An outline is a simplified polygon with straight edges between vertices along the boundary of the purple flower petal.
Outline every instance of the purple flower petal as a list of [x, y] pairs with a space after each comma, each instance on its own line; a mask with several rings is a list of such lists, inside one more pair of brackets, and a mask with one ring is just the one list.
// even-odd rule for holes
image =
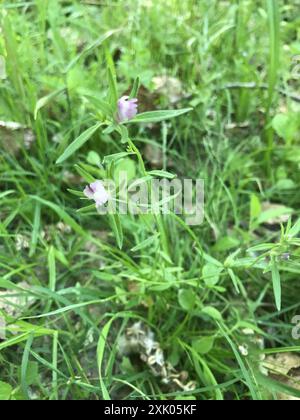
[[118, 102], [118, 121], [121, 122], [129, 120], [133, 118], [137, 115], [138, 111], [138, 99], [136, 98], [131, 99], [130, 100], [128, 96], [123, 96]]
[[93, 199], [94, 195], [94, 191], [92, 190], [90, 186], [86, 186], [86, 187], [83, 192], [86, 197], [90, 199]]
[[109, 198], [109, 194], [108, 193], [104, 187], [102, 181], [98, 180], [85, 187], [83, 192], [86, 197], [95, 201], [97, 207], [101, 206], [108, 202]]
[[105, 192], [104, 186], [102, 182], [103, 181], [98, 180], [90, 184], [90, 187], [95, 194], [98, 191], [102, 191], [104, 190]]

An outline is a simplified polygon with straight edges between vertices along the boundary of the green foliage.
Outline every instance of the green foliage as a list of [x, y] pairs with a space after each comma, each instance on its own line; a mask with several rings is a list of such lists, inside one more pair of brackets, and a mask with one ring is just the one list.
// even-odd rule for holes
[[[293, 319], [299, 312], [300, 232], [299, 163], [299, 79], [295, 68], [299, 54], [299, 5], [275, 0], [251, 1], [136, 0], [115, 2], [36, 0], [30, 2], [5, 0], [1, 4], [0, 25], [0, 400], [40, 399], [44, 400], [153, 399], [220, 400], [277, 399], [281, 393], [298, 397], [297, 383], [263, 375], [262, 354], [299, 353], [299, 344], [292, 337]], [[82, 193], [86, 185], [98, 179], [116, 179], [121, 170], [137, 185], [146, 184], [153, 179], [205, 179], [205, 220], [201, 226], [189, 226], [180, 215], [123, 215], [101, 216]], [[195, 381], [195, 388], [165, 384], [140, 357], [138, 348], [129, 354], [121, 348], [136, 322], [151, 331], [163, 352], [165, 360], [178, 372], [187, 372], [187, 383]], [[117, 99], [123, 95], [139, 98], [139, 114], [133, 119], [119, 124], [117, 118]]]

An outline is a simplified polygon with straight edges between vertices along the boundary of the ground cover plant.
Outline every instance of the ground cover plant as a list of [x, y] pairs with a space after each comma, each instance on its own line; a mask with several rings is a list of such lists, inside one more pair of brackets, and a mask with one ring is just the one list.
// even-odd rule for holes
[[[113, 399], [136, 400], [271, 400], [300, 398], [300, 284], [299, 222], [300, 106], [300, 1], [272, 0], [118, 0], [42, 0], [1, 1], [0, 8], [0, 400], [106, 400]], [[107, 201], [98, 181], [115, 178], [123, 170], [130, 180], [148, 184], [152, 178], [204, 180], [205, 198], [203, 223], [192, 227], [181, 214], [99, 215], [94, 202], [103, 204]]]

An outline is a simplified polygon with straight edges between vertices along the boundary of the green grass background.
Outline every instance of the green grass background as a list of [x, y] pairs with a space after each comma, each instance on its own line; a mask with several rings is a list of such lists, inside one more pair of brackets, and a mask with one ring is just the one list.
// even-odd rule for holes
[[[172, 399], [176, 398], [215, 399], [277, 399], [284, 386], [280, 381], [262, 375], [259, 370], [261, 353], [299, 352], [300, 346], [292, 337], [292, 318], [299, 313], [300, 271], [298, 228], [300, 176], [299, 119], [300, 3], [271, 0], [175, 0], [63, 1], [56, 0], [4, 1], [0, 4], [0, 51], [6, 70], [0, 81], [0, 121], [16, 122], [27, 128], [15, 131], [0, 126], [0, 288], [17, 296], [35, 299], [32, 304], [21, 309], [17, 317], [1, 310], [8, 327], [6, 339], [0, 342], [0, 396], [13, 399]], [[75, 154], [60, 165], [55, 162], [70, 143], [93, 124], [97, 110], [95, 101], [105, 97], [109, 86], [107, 81], [108, 55], [114, 60], [120, 96], [131, 87], [136, 77], [141, 79], [140, 110], [151, 110], [192, 107], [193, 111], [176, 119], [150, 126], [144, 124], [131, 126], [131, 135], [145, 161], [147, 169], [166, 169], [182, 177], [205, 180], [205, 220], [202, 226], [189, 228], [182, 219], [169, 216], [161, 219], [158, 228], [152, 219], [121, 216], [124, 243], [121, 251], [106, 218], [98, 216], [92, 209], [78, 213], [83, 203], [67, 190], [82, 191], [86, 183], [77, 165], [93, 174], [97, 169], [91, 162], [90, 150], [96, 152], [100, 158], [127, 150], [117, 135], [99, 131]], [[198, 386], [191, 392], [166, 386], [140, 361], [118, 354], [118, 339], [136, 320], [141, 320], [154, 331], [168, 361], [179, 371], [185, 371]], [[184, 93], [176, 104], [171, 104], [168, 95], [155, 92], [152, 78], [164, 75], [180, 79]], [[267, 350], [260, 349], [243, 334], [244, 328], [253, 329]], [[36, 139], [29, 149], [24, 146], [23, 135], [32, 131]], [[156, 168], [146, 152], [157, 150], [161, 161]], [[27, 238], [28, 247], [17, 251], [16, 242], [20, 234]], [[243, 357], [237, 349], [245, 343], [249, 345], [249, 357]], [[280, 217], [287, 212], [292, 215], [290, 223], [280, 226]], [[140, 174], [136, 157], [125, 164]], [[275, 203], [285, 207], [265, 209], [265, 202]], [[62, 231], [59, 221], [71, 227], [71, 232]], [[290, 394], [300, 396], [300, 391], [288, 390]], [[31, 288], [19, 287], [25, 281]], [[96, 97], [94, 103], [85, 98]]]

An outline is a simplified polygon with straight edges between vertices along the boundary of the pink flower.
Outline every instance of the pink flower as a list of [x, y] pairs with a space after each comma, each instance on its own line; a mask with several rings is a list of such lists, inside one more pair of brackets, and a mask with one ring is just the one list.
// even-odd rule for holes
[[98, 180], [85, 187], [83, 192], [86, 197], [90, 199], [95, 201], [96, 205], [96, 207], [99, 207], [107, 203], [109, 199], [109, 195], [105, 188], [104, 187], [103, 183], [99, 180]]
[[129, 100], [129, 96], [123, 96], [122, 98], [118, 100], [118, 121], [120, 122], [127, 121], [133, 118], [137, 115], [138, 111], [138, 99], [134, 98]]

